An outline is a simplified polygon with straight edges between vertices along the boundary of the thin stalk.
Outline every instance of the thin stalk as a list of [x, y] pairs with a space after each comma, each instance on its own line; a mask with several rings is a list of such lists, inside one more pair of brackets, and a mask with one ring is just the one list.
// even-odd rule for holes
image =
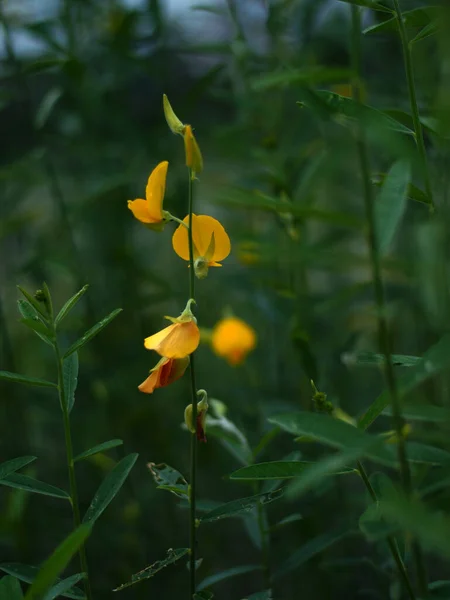
[[[63, 361], [56, 336], [56, 332], [54, 329], [55, 339], [55, 353], [57, 365], [58, 386], [59, 398], [63, 415], [63, 420], [65, 439], [67, 465], [68, 469], [70, 494], [73, 516], [74, 528], [77, 528], [81, 523], [79, 504], [73, 456], [73, 449], [71, 433], [69, 412], [67, 402], [64, 385], [63, 368]], [[90, 586], [86, 553], [84, 545], [82, 545], [79, 551], [79, 555], [81, 567], [81, 571], [86, 574], [84, 581], [84, 586], [87, 600], [92, 600], [92, 594]]]
[[[197, 421], [197, 390], [195, 372], [195, 361], [194, 352], [190, 356], [190, 374], [192, 401], [192, 420], [195, 430], [191, 435], [191, 454], [190, 477], [190, 490], [189, 494], [190, 508], [190, 596], [188, 597], [192, 598], [196, 591], [196, 534], [197, 530], [196, 515], [196, 478], [197, 456], [197, 435], [196, 431]], [[188, 195], [189, 217], [188, 242], [189, 248], [189, 288], [190, 298], [195, 299], [195, 277], [194, 262], [193, 239], [192, 225], [193, 203], [193, 175], [191, 169], [189, 169], [189, 180]]]
[[396, 15], [398, 24], [403, 53], [404, 62], [409, 94], [410, 103], [416, 142], [422, 165], [423, 176], [427, 195], [430, 201], [432, 211], [434, 211], [435, 207], [427, 158], [423, 134], [423, 130], [419, 112], [412, 64], [411, 49], [409, 44], [405, 25], [399, 3], [399, 0], [393, 0]]
[[270, 560], [269, 551], [268, 534], [266, 524], [266, 516], [263, 503], [258, 503], [257, 508], [258, 526], [261, 538], [261, 561], [263, 573], [264, 587], [266, 589], [271, 589], [271, 583]]
[[[408, 495], [412, 493], [411, 475], [406, 453], [405, 441], [403, 433], [404, 421], [401, 411], [401, 405], [391, 355], [389, 330], [387, 321], [385, 292], [382, 279], [381, 266], [376, 228], [374, 195], [370, 175], [368, 152], [363, 130], [360, 128], [358, 132], [357, 146], [361, 175], [363, 180], [365, 209], [368, 228], [368, 241], [372, 271], [372, 276], [377, 312], [379, 347], [384, 357], [384, 372], [391, 403], [393, 424], [397, 439], [397, 449], [401, 480], [404, 491]], [[359, 101], [361, 96], [360, 84], [361, 64], [361, 21], [359, 8], [352, 6], [352, 64], [354, 76], [353, 89], [354, 97]], [[415, 540], [412, 545], [412, 550], [418, 582], [419, 593], [422, 597], [426, 597], [428, 591], [422, 552], [420, 546]]]
[[[400, 554], [395, 538], [391, 535], [387, 537], [387, 543], [401, 578], [409, 596], [410, 600], [417, 600], [405, 566]], [[357, 460], [357, 468], [362, 479], [374, 503], [378, 501], [376, 493], [373, 487], [361, 462]]]

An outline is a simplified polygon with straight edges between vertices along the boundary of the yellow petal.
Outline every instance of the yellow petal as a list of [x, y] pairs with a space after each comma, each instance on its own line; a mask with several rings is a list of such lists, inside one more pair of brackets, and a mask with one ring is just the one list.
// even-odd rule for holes
[[154, 222], [150, 215], [148, 211], [148, 206], [146, 201], [142, 199], [137, 199], [133, 201], [129, 200], [128, 203], [128, 207], [132, 212], [135, 218], [144, 223], [152, 223]]
[[203, 161], [200, 149], [193, 133], [190, 125], [186, 125], [184, 132], [185, 153], [186, 159], [186, 166], [190, 167], [195, 173], [200, 173], [203, 169]]
[[169, 326], [157, 333], [145, 339], [144, 344], [147, 349], [156, 351], [162, 356], [169, 358], [183, 358], [195, 351], [199, 344], [200, 336], [198, 327], [194, 321], [190, 321], [185, 323], [177, 323]]
[[236, 365], [243, 361], [248, 352], [254, 348], [256, 344], [256, 335], [254, 330], [242, 320], [234, 317], [229, 317], [218, 322], [213, 331], [211, 340], [214, 352], [220, 356], [224, 357], [231, 364]]
[[161, 161], [155, 168], [149, 176], [146, 188], [146, 195], [149, 215], [153, 222], [157, 222], [163, 220], [162, 209], [163, 201], [164, 197], [168, 165], [168, 161]]
[[[208, 253], [213, 235], [214, 233], [214, 252], [212, 256], [208, 261], [208, 266], [220, 266], [214, 263], [227, 257], [230, 252], [231, 247], [229, 238], [225, 230], [218, 220], [206, 215], [199, 215], [199, 216], [192, 214], [193, 220], [192, 226], [193, 240], [197, 252], [193, 254], [195, 259], [198, 252], [198, 257], [205, 257]], [[176, 253], [184, 260], [189, 260], [188, 230], [181, 224], [174, 233], [172, 240], [173, 247]], [[187, 215], [183, 220], [187, 225], [189, 222], [189, 218]]]

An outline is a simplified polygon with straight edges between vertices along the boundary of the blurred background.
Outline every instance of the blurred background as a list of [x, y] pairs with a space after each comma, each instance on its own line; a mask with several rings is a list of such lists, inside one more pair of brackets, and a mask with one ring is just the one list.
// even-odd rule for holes
[[[208, 331], [230, 310], [256, 330], [258, 345], [241, 366], [233, 367], [212, 351], [206, 332], [197, 356], [198, 385], [228, 406], [227, 416], [245, 435], [252, 449], [272, 427], [265, 418], [285, 410], [311, 408], [311, 380], [351, 416], [360, 416], [384, 387], [380, 369], [353, 365], [355, 352], [377, 351], [376, 321], [365, 232], [363, 197], [354, 139], [340, 120], [320, 117], [303, 102], [309, 90], [327, 89], [348, 97], [352, 75], [348, 47], [351, 29], [350, 6], [338, 0], [221, 0], [198, 3], [180, 0], [3, 0], [0, 5], [0, 124], [3, 139], [0, 150], [0, 368], [48, 379], [56, 378], [52, 350], [19, 323], [17, 283], [32, 293], [47, 281], [57, 307], [86, 283], [91, 287], [67, 320], [61, 340], [67, 347], [87, 329], [118, 306], [124, 311], [80, 353], [80, 372], [72, 423], [75, 453], [112, 438], [123, 439], [123, 446], [76, 465], [83, 513], [104, 476], [124, 454], [138, 452], [140, 457], [120, 495], [101, 517], [87, 546], [95, 599], [109, 599], [114, 588], [173, 548], [188, 546], [187, 510], [174, 495], [157, 489], [145, 464], [166, 462], [187, 476], [189, 435], [181, 427], [185, 405], [190, 401], [188, 376], [149, 397], [136, 390], [158, 359], [143, 348], [143, 339], [164, 326], [163, 315], [179, 315], [188, 297], [188, 269], [171, 248], [172, 223], [161, 233], [149, 232], [127, 210], [127, 200], [143, 196], [149, 172], [162, 160], [169, 160], [165, 208], [182, 219], [187, 212], [187, 178], [182, 140], [169, 133], [161, 106], [165, 92], [181, 121], [192, 124], [206, 164], [195, 188], [195, 213], [213, 215], [223, 223], [231, 238], [232, 254], [197, 285], [199, 326]], [[395, 353], [421, 356], [449, 327], [448, 149], [449, 29], [414, 44], [414, 67], [436, 200], [442, 218], [430, 220], [427, 203], [409, 199], [401, 228], [383, 262]], [[312, 537], [348, 522], [350, 533], [340, 543], [275, 582], [275, 598], [322, 598], [400, 598], [396, 572], [384, 545], [369, 545], [358, 531], [357, 522], [368, 500], [359, 480], [328, 479], [297, 504], [284, 501], [268, 505], [267, 517], [272, 525], [290, 513], [302, 513], [287, 526], [272, 530], [270, 552], [275, 568]], [[27, 474], [67, 489], [62, 420], [56, 394], [49, 391], [0, 383], [1, 459], [30, 454], [39, 457]], [[39, 565], [71, 529], [70, 508], [57, 500], [4, 487], [0, 489], [0, 560]], [[412, 127], [400, 44], [396, 32], [388, 28], [363, 37], [364, 101]], [[237, 565], [259, 564], [261, 544], [253, 515], [204, 526], [199, 533], [200, 578]], [[252, 486], [225, 480], [246, 459], [217, 431], [199, 450], [199, 495], [205, 506], [256, 493]], [[423, 189], [412, 137], [382, 130], [369, 138], [374, 181], [400, 158], [411, 160], [414, 185]], [[185, 592], [189, 575], [182, 561], [148, 581], [119, 592], [122, 599], [175, 598]], [[257, 460], [320, 456], [322, 450], [314, 445], [301, 446], [280, 433], [268, 442]], [[225, 581], [214, 588], [217, 599], [240, 598], [264, 588], [257, 571]], [[442, 406], [450, 404], [448, 372], [416, 394]], [[364, 29], [387, 19], [384, 13], [363, 10]], [[434, 578], [444, 578], [441, 563], [433, 561]], [[404, 12], [424, 3], [401, 0]], [[385, 416], [374, 427], [391, 428]], [[415, 435], [436, 433], [418, 428]]]

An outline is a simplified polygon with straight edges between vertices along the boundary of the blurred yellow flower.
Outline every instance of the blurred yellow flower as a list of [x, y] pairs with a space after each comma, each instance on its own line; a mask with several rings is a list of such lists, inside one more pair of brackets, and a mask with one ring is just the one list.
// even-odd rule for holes
[[155, 389], [169, 385], [178, 379], [182, 377], [190, 361], [189, 357], [187, 355], [186, 357], [177, 359], [172, 358], [162, 357], [155, 367], [151, 369], [150, 374], [145, 381], [138, 386], [138, 389], [142, 392], [149, 394], [153, 393]]
[[185, 154], [186, 160], [186, 165], [193, 170], [194, 174], [199, 173], [203, 170], [203, 160], [201, 152], [190, 125], [186, 125], [184, 131]]
[[232, 365], [237, 365], [243, 362], [250, 351], [256, 346], [257, 339], [255, 330], [242, 320], [235, 317], [229, 317], [223, 319], [217, 323], [213, 330], [212, 337], [212, 346], [215, 353], [224, 358]]
[[197, 349], [200, 339], [200, 333], [195, 318], [190, 309], [191, 300], [189, 300], [184, 311], [179, 317], [175, 318], [166, 316], [165, 318], [173, 322], [173, 324], [165, 328], [152, 336], [145, 338], [144, 343], [145, 349], [154, 350], [164, 357], [177, 359], [186, 357]]
[[168, 165], [168, 161], [163, 161], [158, 164], [149, 176], [146, 188], [146, 200], [142, 199], [128, 200], [128, 207], [136, 218], [148, 227], [152, 229], [161, 230], [169, 218], [162, 208], [165, 191], [166, 180]]
[[[198, 215], [192, 214], [192, 229], [194, 257], [194, 266], [197, 277], [202, 278], [206, 277], [209, 266], [218, 267], [222, 266], [218, 261], [225, 259], [229, 255], [231, 248], [230, 241], [228, 235], [220, 222], [212, 217], [205, 215]], [[175, 231], [172, 238], [173, 247], [176, 253], [184, 260], [189, 261], [189, 251], [188, 228], [181, 224]], [[189, 216], [186, 216], [183, 221], [188, 227], [189, 223]]]

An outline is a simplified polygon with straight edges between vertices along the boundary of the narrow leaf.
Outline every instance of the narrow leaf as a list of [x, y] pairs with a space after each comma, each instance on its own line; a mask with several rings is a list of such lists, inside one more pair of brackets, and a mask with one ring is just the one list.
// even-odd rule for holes
[[375, 209], [376, 230], [379, 250], [380, 254], [386, 254], [389, 249], [399, 225], [406, 207], [407, 194], [407, 190], [410, 174], [410, 169], [409, 164], [401, 160], [394, 164], [388, 173], [385, 179], [380, 192], [376, 200]]
[[82, 288], [65, 303], [59, 312], [55, 319], [55, 326], [58, 326], [59, 324], [67, 315], [78, 302], [88, 289], [89, 285], [87, 284]]
[[[341, 355], [341, 359], [344, 364], [348, 366], [352, 366], [356, 365], [361, 366], [372, 366], [383, 367], [385, 363], [385, 359], [384, 355], [370, 352], [359, 352], [357, 353], [346, 353]], [[422, 360], [422, 357], [393, 354], [395, 355], [391, 355], [391, 359], [394, 366], [410, 367], [414, 366]]]
[[35, 121], [35, 125], [37, 129], [41, 129], [45, 124], [50, 116], [56, 104], [61, 97], [63, 93], [62, 89], [58, 87], [53, 87], [46, 93], [41, 102], [36, 114]]
[[43, 304], [39, 302], [30, 294], [26, 290], [20, 286], [17, 286], [19, 290], [24, 296], [29, 303], [43, 318], [44, 322], [48, 322], [48, 317], [47, 313]]
[[123, 441], [120, 439], [114, 439], [97, 445], [88, 450], [85, 451], [74, 458], [74, 462], [82, 460], [99, 453], [113, 448], [122, 445]]
[[[402, 409], [402, 414], [405, 419], [433, 422], [450, 422], [450, 410], [442, 407], [429, 404], [405, 404]], [[392, 407], [388, 406], [383, 410], [382, 414], [388, 416], [392, 416]]]
[[157, 464], [150, 462], [147, 465], [153, 477], [158, 489], [164, 489], [169, 491], [181, 498], [184, 498], [188, 496], [188, 484], [183, 475], [173, 468], [165, 463]]
[[38, 457], [30, 456], [24, 456], [9, 460], [0, 464], [0, 479], [4, 478], [27, 465], [34, 461]]
[[138, 454], [130, 454], [119, 462], [106, 477], [98, 489], [83, 519], [83, 523], [94, 523], [100, 516], [114, 498], [121, 488], [138, 457]]
[[0, 600], [22, 600], [23, 598], [22, 590], [19, 581], [14, 577], [9, 575], [1, 578], [0, 581]]
[[359, 520], [359, 527], [362, 532], [369, 541], [376, 541], [387, 537], [396, 533], [399, 527], [387, 522], [383, 517], [378, 504], [378, 503], [369, 506], [361, 516]]
[[6, 371], [0, 371], [0, 380], [23, 384], [32, 386], [43, 387], [52, 387], [57, 388], [57, 384], [42, 379], [31, 377], [24, 375], [10, 372]]
[[78, 372], [79, 368], [78, 353], [74, 352], [67, 357], [63, 359], [63, 382], [65, 393], [65, 399], [69, 413], [72, 410], [75, 399], [75, 393], [78, 381]]
[[[298, 461], [270, 461], [251, 465], [234, 471], [229, 477], [234, 480], [259, 480], [288, 479], [301, 476], [316, 463], [312, 462]], [[351, 473], [355, 471], [354, 469], [344, 469], [334, 474], [340, 474]]]
[[203, 590], [208, 587], [216, 584], [224, 580], [240, 575], [255, 571], [261, 569], [261, 565], [245, 565], [241, 566], [233, 567], [207, 577], [198, 585], [197, 590], [199, 591]]
[[54, 341], [50, 331], [42, 321], [36, 318], [24, 318], [19, 321], [40, 336], [39, 337], [45, 341], [50, 345], [53, 345]]
[[406, 445], [406, 450], [408, 461], [443, 466], [450, 466], [450, 453], [440, 448], [416, 442], [408, 442]]
[[120, 308], [113, 311], [107, 316], [95, 325], [90, 329], [78, 340], [68, 349], [64, 355], [64, 358], [67, 358], [71, 354], [76, 351], [88, 342], [94, 337], [114, 319], [123, 309]]
[[347, 525], [345, 527], [330, 531], [311, 539], [292, 554], [274, 574], [274, 579], [277, 579], [297, 569], [311, 558], [316, 555], [322, 552], [345, 537], [353, 532]]
[[313, 68], [293, 69], [273, 72], [259, 76], [252, 81], [252, 86], [253, 90], [258, 91], [274, 88], [279, 88], [297, 83], [306, 84], [311, 84], [324, 83], [336, 81], [340, 82], [351, 78], [351, 71], [348, 69], [336, 69], [320, 67], [311, 67]]
[[432, 35], [433, 35], [439, 31], [439, 21], [432, 21], [421, 30], [410, 42], [410, 44], [412, 44], [422, 40]]
[[362, 7], [371, 8], [371, 9], [383, 12], [392, 13], [393, 11], [389, 8], [379, 3], [374, 0], [340, 0], [340, 1], [357, 6]]
[[[37, 321], [46, 327], [36, 310], [34, 308], [28, 301], [19, 299], [17, 302], [19, 311], [24, 319], [28, 321], [30, 320]], [[39, 333], [35, 328], [34, 331], [44, 342], [53, 347], [53, 342], [45, 332], [45, 334]]]
[[[38, 567], [19, 563], [2, 563], [0, 566], [0, 570], [9, 574], [18, 579], [27, 583], [31, 583], [34, 581], [40, 570]], [[86, 600], [84, 593], [76, 588], [74, 588], [61, 594], [62, 596], [76, 600]]]
[[76, 583], [85, 578], [87, 576], [83, 573], [79, 573], [68, 577], [60, 581], [50, 589], [44, 597], [43, 600], [53, 600], [59, 596], [64, 595], [71, 590], [77, 594], [78, 594], [80, 598], [85, 598], [83, 592], [74, 587]]
[[50, 557], [43, 565], [33, 583], [25, 596], [25, 600], [37, 600], [41, 598], [54, 583], [61, 571], [63, 571], [73, 556], [83, 544], [91, 532], [91, 527], [83, 523], [69, 535], [58, 547]]
[[[439, 341], [439, 342], [430, 348], [424, 355], [422, 359], [416, 366], [409, 369], [398, 380], [398, 388], [400, 396], [403, 396], [428, 379], [447, 368], [450, 363], [450, 335], [446, 334]], [[359, 420], [358, 427], [364, 430], [378, 417], [389, 404], [390, 397], [389, 393], [386, 389], [371, 405]]]
[[206, 513], [201, 519], [200, 523], [212, 522], [220, 519], [238, 516], [251, 510], [260, 504], [265, 504], [280, 498], [284, 494], [284, 489], [279, 489], [272, 492], [264, 493], [231, 501], [221, 505], [218, 507]]
[[169, 565], [174, 563], [184, 556], [189, 553], [189, 548], [181, 548], [173, 550], [173, 549], [168, 550], [168, 555], [165, 559], [157, 561], [143, 570], [133, 575], [130, 581], [117, 587], [112, 591], [119, 591], [134, 584], [152, 577], [158, 572]]
[[69, 494], [63, 490], [25, 475], [16, 473], [13, 473], [4, 478], [0, 479], [0, 485], [4, 485], [9, 487], [16, 488], [31, 492], [67, 500], [71, 500]]

